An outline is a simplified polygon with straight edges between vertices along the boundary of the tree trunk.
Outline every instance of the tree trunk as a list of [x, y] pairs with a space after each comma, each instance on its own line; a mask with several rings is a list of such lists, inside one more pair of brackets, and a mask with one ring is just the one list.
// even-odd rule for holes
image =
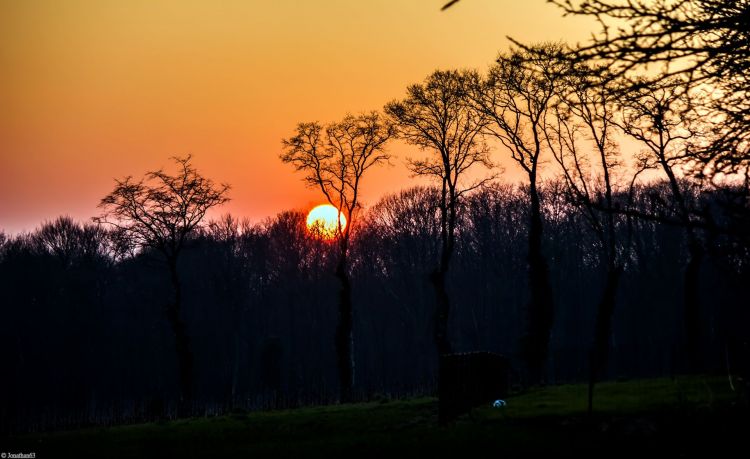
[[701, 341], [700, 324], [700, 302], [699, 297], [700, 267], [703, 256], [703, 249], [697, 241], [693, 240], [689, 242], [689, 259], [684, 272], [684, 284], [683, 289], [684, 299], [684, 322], [686, 337], [686, 347], [688, 370], [690, 372], [699, 371], [701, 363], [700, 348]]
[[231, 374], [230, 397], [229, 403], [230, 409], [234, 410], [237, 397], [237, 391], [239, 382], [240, 360], [240, 342], [239, 333], [235, 330], [233, 342], [234, 346], [233, 364]]
[[[443, 367], [445, 360], [443, 356], [453, 353], [448, 335], [448, 321], [450, 310], [450, 301], [447, 293], [446, 284], [447, 265], [442, 263], [448, 259], [443, 255], [441, 262], [441, 266], [434, 270], [429, 277], [434, 289], [436, 302], [436, 306], [434, 318], [434, 337], [437, 353], [438, 394], [443, 394], [442, 386], [445, 384]], [[440, 423], [444, 423], [443, 419], [441, 419]]]
[[434, 320], [434, 338], [438, 354], [438, 368], [442, 362], [441, 355], [452, 353], [448, 332], [448, 322], [450, 310], [450, 302], [446, 287], [446, 279], [452, 254], [456, 216], [456, 197], [454, 189], [447, 186], [447, 182], [443, 179], [443, 187], [440, 206], [441, 214], [441, 253], [438, 267], [430, 274], [429, 278], [434, 288], [436, 304]]
[[[674, 173], [667, 161], [662, 159], [661, 164], [663, 169], [668, 177], [672, 193], [682, 220], [685, 226], [688, 245], [689, 259], [684, 272], [683, 298], [684, 316], [684, 326], [686, 338], [686, 348], [688, 371], [693, 372], [700, 369], [700, 321], [699, 317], [700, 309], [699, 293], [700, 267], [703, 256], [703, 251], [700, 242], [691, 226], [690, 215], [688, 205]], [[661, 158], [665, 157], [664, 149], [661, 150]]]
[[340, 280], [339, 303], [339, 313], [338, 322], [336, 330], [335, 340], [340, 388], [340, 402], [345, 403], [353, 402], [353, 396], [352, 392], [354, 376], [354, 367], [352, 347], [353, 347], [353, 312], [351, 296], [351, 289], [350, 280], [346, 268], [346, 262], [344, 257], [342, 257], [336, 269], [336, 277]]
[[186, 331], [186, 327], [180, 316], [181, 306], [181, 287], [177, 269], [177, 259], [168, 260], [173, 291], [173, 301], [168, 304], [166, 310], [167, 318], [175, 336], [175, 343], [177, 358], [180, 389], [180, 397], [178, 411], [178, 416], [185, 416], [190, 414], [193, 395], [193, 356], [190, 345], [190, 341]]
[[450, 303], [446, 288], [446, 270], [439, 268], [430, 274], [430, 280], [434, 288], [436, 299], [436, 306], [434, 322], [434, 338], [438, 353], [438, 356], [451, 353], [452, 351], [448, 335], [448, 321], [450, 310]]
[[609, 267], [602, 296], [598, 305], [594, 339], [590, 352], [589, 361], [588, 406], [588, 414], [591, 415], [593, 411], [593, 399], [594, 387], [598, 379], [605, 368], [608, 361], [609, 353], [609, 340], [611, 336], [612, 322], [612, 318], [616, 302], [616, 295], [621, 275], [621, 269], [616, 267]]
[[528, 261], [529, 277], [530, 299], [527, 310], [527, 330], [522, 343], [522, 352], [528, 368], [530, 382], [535, 383], [542, 382], [543, 368], [547, 356], [551, 329], [554, 315], [552, 291], [549, 282], [549, 276], [547, 263], [542, 252], [542, 244], [543, 228], [539, 197], [534, 180], [532, 178], [530, 189], [531, 211], [530, 219]]

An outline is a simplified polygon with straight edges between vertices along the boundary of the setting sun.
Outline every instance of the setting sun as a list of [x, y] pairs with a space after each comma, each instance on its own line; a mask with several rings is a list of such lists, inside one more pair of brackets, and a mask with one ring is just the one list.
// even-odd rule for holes
[[335, 207], [329, 204], [325, 204], [314, 207], [308, 214], [306, 222], [308, 230], [325, 238], [334, 238], [338, 229], [337, 218], [337, 214], [339, 219], [340, 225], [342, 231], [346, 227], [347, 221], [344, 215]]

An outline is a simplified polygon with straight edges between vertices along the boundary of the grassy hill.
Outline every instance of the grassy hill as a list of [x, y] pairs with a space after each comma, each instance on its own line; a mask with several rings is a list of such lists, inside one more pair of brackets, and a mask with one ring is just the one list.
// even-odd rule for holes
[[711, 456], [734, 447], [747, 448], [745, 441], [750, 430], [748, 411], [731, 390], [725, 378], [681, 377], [673, 379], [658, 379], [603, 383], [598, 386], [594, 418], [585, 416], [586, 390], [585, 385], [565, 385], [534, 389], [509, 397], [505, 408], [480, 407], [448, 427], [437, 426], [437, 401], [431, 398], [306, 408], [293, 410], [255, 413], [238, 413], [223, 417], [186, 419], [177, 421], [28, 435], [0, 440], [2, 452], [36, 452], [36, 457], [217, 457], [221, 456], [270, 457], [385, 457], [389, 456], [440, 457], [521, 457], [525, 456], [630, 457], [659, 452], [666, 457]]

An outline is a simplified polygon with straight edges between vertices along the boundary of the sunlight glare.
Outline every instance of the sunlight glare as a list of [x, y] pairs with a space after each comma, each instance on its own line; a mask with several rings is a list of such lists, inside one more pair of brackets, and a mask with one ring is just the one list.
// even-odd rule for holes
[[329, 204], [324, 204], [314, 207], [308, 214], [306, 221], [307, 228], [312, 233], [324, 238], [329, 239], [335, 238], [339, 230], [337, 223], [337, 214], [339, 219], [341, 232], [346, 227], [347, 221], [343, 213], [339, 212], [337, 208]]

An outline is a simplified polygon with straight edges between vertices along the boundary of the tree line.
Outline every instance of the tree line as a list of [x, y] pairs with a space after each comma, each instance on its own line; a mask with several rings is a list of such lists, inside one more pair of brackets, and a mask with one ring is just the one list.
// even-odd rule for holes
[[[560, 43], [516, 44], [486, 71], [439, 70], [407, 88], [406, 95], [385, 105], [383, 111], [347, 116], [337, 123], [302, 122], [283, 143], [282, 161], [292, 164], [348, 221], [332, 241], [311, 237], [299, 212], [286, 212], [257, 225], [230, 217], [205, 223], [205, 212], [227, 200], [229, 187], [200, 176], [188, 158], [175, 158], [178, 172], [150, 171], [142, 179], [124, 178], [101, 202], [102, 213], [93, 224], [80, 224], [63, 217], [29, 234], [0, 238], [4, 325], [2, 352], [9, 371], [4, 419], [29, 419], [69, 412], [89, 417], [117, 409], [106, 419], [254, 407], [355, 400], [377, 394], [429, 393], [434, 384], [438, 354], [487, 349], [512, 356], [517, 384], [586, 379], [591, 411], [596, 380], [605, 377], [730, 369], [747, 350], [746, 299], [750, 184], [746, 76], [747, 55], [742, 25], [748, 2], [660, 1], [650, 3], [605, 1], [557, 2], [567, 14], [595, 15], [604, 28], [591, 45], [572, 47]], [[358, 195], [369, 170], [389, 160], [388, 142], [396, 137], [419, 148], [406, 164], [414, 174], [433, 178], [433, 187], [404, 189], [365, 209]], [[489, 152], [509, 157], [525, 174], [522, 183], [512, 186], [500, 182]], [[619, 148], [624, 137], [639, 145], [634, 155]], [[628, 23], [613, 37], [608, 20]], [[470, 182], [469, 172], [484, 168], [484, 178]], [[542, 181], [542, 170], [555, 171], [556, 179]], [[658, 72], [646, 72], [648, 64], [662, 64]]]
[[[173, 326], [166, 311], [174, 297], [169, 273], [157, 250], [123, 253], [118, 232], [64, 218], [45, 224], [35, 232], [5, 239], [0, 250], [0, 279], [4, 298], [2, 311], [3, 415], [7, 428], [154, 418], [179, 415], [181, 376]], [[334, 341], [338, 319], [338, 243], [310, 237], [301, 212], [284, 212], [257, 225], [226, 217], [190, 234], [178, 266], [182, 289], [181, 317], [191, 339], [193, 389], [191, 403], [182, 413], [204, 413], [333, 402], [339, 399], [339, 367]], [[435, 205], [440, 189], [415, 187], [387, 196], [364, 212], [348, 253], [352, 292], [355, 372], [350, 396], [355, 400], [434, 393], [438, 352], [434, 340], [435, 291], [430, 278], [440, 253], [440, 212]], [[532, 382], [523, 370], [526, 309], [531, 295], [527, 271], [529, 214], [528, 188], [496, 184], [466, 195], [461, 204], [452, 269], [446, 275], [446, 289], [453, 307], [447, 325], [453, 351], [491, 350], [511, 357], [516, 385]], [[631, 240], [632, 251], [622, 256], [609, 340], [610, 357], [599, 373], [608, 378], [674, 374], [692, 370], [684, 324], [685, 265], [690, 258], [689, 240], [682, 226], [618, 215], [614, 218], [616, 238]], [[547, 226], [541, 246], [550, 260], [549, 279], [556, 306], [544, 376], [548, 383], [586, 380], [590, 370], [590, 347], [596, 339], [597, 314], [608, 272], [599, 236], [576, 206], [569, 201], [564, 181], [554, 181], [539, 186]], [[706, 241], [697, 290], [700, 371], [727, 371], [727, 355], [747, 338], [747, 248], [728, 235], [697, 231]], [[630, 208], [644, 213], [658, 212], [671, 195], [666, 182], [636, 188], [631, 195], [614, 194], [614, 202], [631, 202]], [[709, 210], [717, 222], [731, 221], [732, 196], [717, 192], [689, 193], [688, 203]], [[664, 210], [663, 216], [676, 219], [676, 213]]]

